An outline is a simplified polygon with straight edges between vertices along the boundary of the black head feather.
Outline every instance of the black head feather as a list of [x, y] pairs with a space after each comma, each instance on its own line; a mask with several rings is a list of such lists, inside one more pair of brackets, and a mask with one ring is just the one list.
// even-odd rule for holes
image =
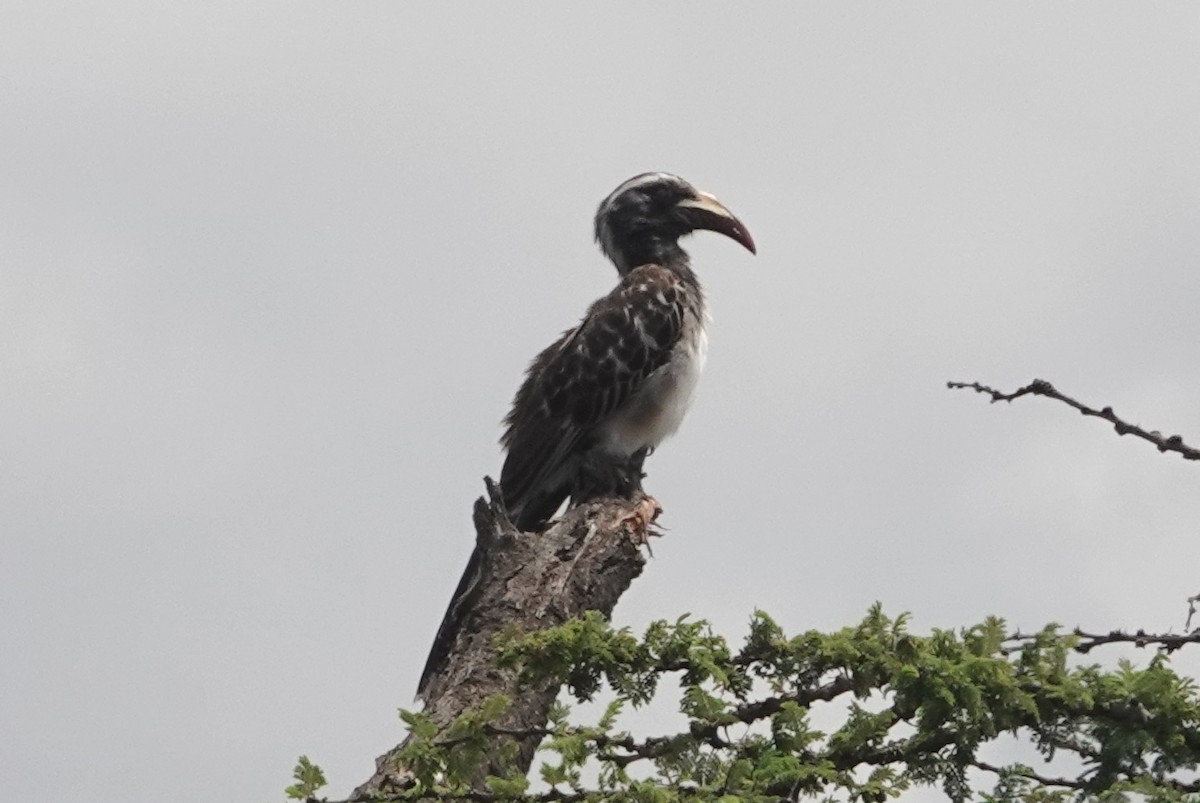
[[749, 234], [737, 218], [711, 195], [701, 192], [680, 177], [666, 173], [657, 172], [638, 175], [622, 183], [599, 205], [595, 220], [595, 236], [605, 254], [612, 260], [622, 275], [643, 264], [655, 263], [669, 266], [686, 263], [687, 257], [678, 244], [679, 238], [697, 229], [707, 229], [726, 234], [754, 253], [755, 247]]

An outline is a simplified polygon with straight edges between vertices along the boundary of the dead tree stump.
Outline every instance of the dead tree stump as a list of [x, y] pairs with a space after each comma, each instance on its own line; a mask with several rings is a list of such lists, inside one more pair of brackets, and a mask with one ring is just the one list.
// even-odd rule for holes
[[[573, 508], [542, 533], [521, 533], [507, 520], [495, 485], [488, 479], [489, 498], [477, 500], [474, 511], [477, 558], [482, 561], [479, 579], [458, 613], [460, 623], [441, 669], [424, 690], [425, 710], [443, 731], [460, 715], [475, 708], [495, 694], [507, 694], [513, 702], [499, 725], [503, 730], [524, 732], [543, 727], [560, 688], [552, 684], [537, 688], [519, 688], [514, 674], [496, 667], [496, 636], [515, 627], [527, 632], [552, 628], [591, 609], [609, 617], [618, 600], [644, 568], [646, 558], [641, 548], [660, 509], [651, 497], [595, 500]], [[410, 787], [413, 778], [395, 758], [403, 743], [377, 758], [375, 774], [352, 793], [351, 800], [365, 799]], [[479, 778], [529, 771], [539, 738], [521, 740], [515, 765], [481, 767]]]

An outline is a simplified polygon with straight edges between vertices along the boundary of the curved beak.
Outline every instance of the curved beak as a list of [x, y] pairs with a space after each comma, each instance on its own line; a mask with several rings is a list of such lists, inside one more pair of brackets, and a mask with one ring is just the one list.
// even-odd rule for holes
[[686, 219], [697, 229], [711, 230], [726, 235], [740, 244], [752, 253], [756, 253], [756, 247], [750, 234], [740, 220], [713, 196], [707, 193], [698, 191], [697, 197], [679, 202], [677, 207], [681, 209]]

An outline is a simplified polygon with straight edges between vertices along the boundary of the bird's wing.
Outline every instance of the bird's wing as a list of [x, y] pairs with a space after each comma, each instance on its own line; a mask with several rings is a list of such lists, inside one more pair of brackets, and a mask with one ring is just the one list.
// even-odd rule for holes
[[[595, 303], [579, 326], [563, 335], [533, 361], [506, 420], [507, 428], [501, 442], [509, 451], [501, 473], [501, 485], [509, 510], [518, 512], [548, 484], [563, 481], [557, 474], [571, 455], [603, 419], [632, 397], [650, 374], [668, 361], [683, 329], [687, 289], [679, 275], [659, 265], [645, 265], [627, 273], [612, 292]], [[558, 495], [555, 509], [567, 493], [549, 489]]]
[[[513, 403], [501, 442], [509, 451], [501, 473], [501, 487], [506, 505], [517, 526], [525, 530], [552, 514], [570, 492], [569, 477], [560, 476], [562, 468], [599, 423], [635, 393], [650, 373], [666, 363], [682, 332], [688, 292], [679, 276], [666, 268], [650, 264], [631, 271], [611, 293], [595, 303], [579, 326], [565, 333], [534, 359]], [[484, 555], [476, 545], [442, 622], [418, 684], [418, 696], [423, 698], [434, 675], [440, 672], [469, 608], [484, 565]]]

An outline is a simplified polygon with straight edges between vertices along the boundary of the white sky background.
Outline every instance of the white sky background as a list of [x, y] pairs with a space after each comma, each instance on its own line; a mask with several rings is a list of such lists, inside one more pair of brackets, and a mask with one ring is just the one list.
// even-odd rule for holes
[[315, 758], [340, 796], [371, 774], [373, 758], [403, 736], [395, 709], [410, 702], [428, 646], [471, 547], [470, 505], [501, 461], [498, 425], [528, 360], [616, 279], [591, 241], [591, 213], [615, 184], [645, 169], [677, 172], [728, 203], [760, 244], [757, 258], [713, 233], [694, 236], [689, 247], [714, 309], [708, 366], [690, 419], [647, 466], [670, 533], [615, 614], [621, 625], [691, 612], [740, 637], [753, 607], [768, 609], [789, 631], [854, 623], [876, 599], [924, 627], [966, 625], [994, 612], [1027, 629], [1046, 624], [1181, 629], [1188, 595], [1199, 592], [1197, 468], [1041, 398], [999, 408], [943, 383], [977, 379], [1009, 389], [1041, 376], [1081, 399], [1200, 445], [1200, 9], [1190, 4], [635, 5], [181, 4], [7, 2], [0, 6], [0, 786], [10, 800], [277, 801], [300, 752]]

